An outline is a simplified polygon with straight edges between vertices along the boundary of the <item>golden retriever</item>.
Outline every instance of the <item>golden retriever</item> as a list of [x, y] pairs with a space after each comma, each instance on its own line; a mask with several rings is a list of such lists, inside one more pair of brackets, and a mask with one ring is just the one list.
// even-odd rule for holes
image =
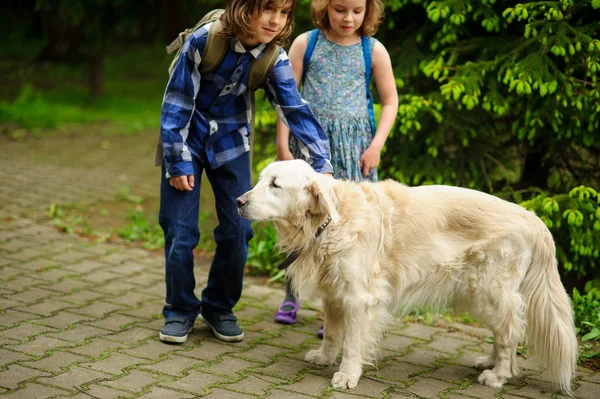
[[517, 205], [478, 191], [450, 186], [431, 186], [409, 187], [390, 180], [377, 183], [353, 183], [317, 173], [303, 160], [272, 162], [263, 170], [255, 187], [237, 199], [239, 215], [252, 220], [273, 221], [278, 233], [278, 244], [285, 253], [298, 255], [287, 271], [295, 290], [302, 297], [321, 297], [324, 314], [324, 337], [320, 349], [308, 351], [305, 360], [318, 364], [333, 364], [342, 349], [343, 355], [339, 369], [331, 380], [335, 388], [355, 388], [362, 374], [363, 365], [374, 365], [379, 340], [396, 312], [424, 306], [445, 307], [455, 300], [464, 303], [472, 314], [481, 317], [494, 333], [493, 353], [476, 359], [476, 366], [485, 369], [478, 378], [479, 383], [500, 388], [508, 379], [517, 375], [516, 347], [519, 342], [527, 342], [529, 348], [546, 368], [550, 379], [567, 394], [571, 393], [571, 380], [576, 368], [578, 349], [570, 300], [560, 280], [551, 233], [537, 216]]

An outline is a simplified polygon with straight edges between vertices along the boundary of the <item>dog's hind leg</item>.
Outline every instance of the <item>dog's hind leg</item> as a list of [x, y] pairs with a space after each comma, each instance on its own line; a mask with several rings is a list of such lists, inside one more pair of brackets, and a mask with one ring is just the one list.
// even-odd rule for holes
[[327, 365], [335, 363], [342, 346], [344, 330], [344, 325], [343, 312], [340, 307], [327, 300], [323, 300], [324, 321], [323, 340], [319, 349], [309, 351], [305, 357], [305, 360], [311, 363], [322, 365]]
[[[507, 270], [501, 270], [497, 275], [493, 276], [488, 292], [481, 294], [486, 302], [484, 305], [485, 309], [483, 317], [493, 332], [494, 340], [494, 348], [492, 354], [489, 358], [475, 359], [479, 366], [483, 368], [492, 368], [482, 372], [478, 379], [481, 384], [499, 388], [510, 378], [518, 374], [518, 365], [516, 359], [517, 344], [523, 339], [526, 324], [525, 317], [525, 306], [524, 299], [518, 291], [520, 278], [518, 273], [514, 273], [518, 265]], [[512, 261], [518, 264], [523, 260], [520, 256]]]

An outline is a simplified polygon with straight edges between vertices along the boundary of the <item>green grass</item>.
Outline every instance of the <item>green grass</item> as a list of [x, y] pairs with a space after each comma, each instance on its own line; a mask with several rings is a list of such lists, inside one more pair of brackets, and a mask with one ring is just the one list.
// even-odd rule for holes
[[33, 133], [43, 134], [43, 130], [73, 130], [85, 124], [105, 124], [111, 126], [111, 131], [123, 133], [137, 132], [145, 130], [158, 128], [161, 102], [168, 76], [166, 71], [170, 60], [161, 45], [115, 50], [105, 58], [105, 93], [101, 98], [90, 100], [87, 84], [87, 72], [83, 65], [72, 65], [53, 63], [40, 63], [7, 60], [0, 62], [0, 71], [9, 83], [0, 87], [0, 124], [16, 127], [5, 129], [10, 131], [21, 128]]

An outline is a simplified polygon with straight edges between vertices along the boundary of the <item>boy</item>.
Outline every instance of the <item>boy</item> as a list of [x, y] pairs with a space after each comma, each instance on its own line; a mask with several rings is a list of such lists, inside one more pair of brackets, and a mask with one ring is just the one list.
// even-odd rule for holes
[[[163, 158], [159, 220], [165, 236], [166, 279], [166, 304], [163, 309], [165, 324], [158, 337], [164, 342], [185, 343], [197, 316], [210, 327], [217, 338], [230, 342], [242, 341], [243, 335], [231, 310], [241, 296], [244, 265], [247, 259], [248, 242], [253, 236], [249, 221], [240, 217], [237, 212], [236, 198], [251, 188], [249, 157], [250, 94], [247, 88], [249, 65], [252, 59], [262, 57], [268, 43], [281, 44], [292, 33], [293, 13], [298, 0], [230, 0], [221, 19], [223, 35], [230, 38], [230, 48], [214, 72], [201, 77], [198, 69], [210, 26], [198, 28], [185, 44], [166, 88], [161, 113], [161, 135], [163, 146]], [[328, 138], [305, 102], [300, 98], [287, 55], [282, 48], [279, 57], [263, 86], [270, 101], [277, 113], [303, 145], [303, 150], [310, 155], [313, 168], [318, 172], [332, 173]], [[204, 171], [207, 175], [214, 192], [219, 224], [213, 233], [217, 246], [201, 301], [194, 295], [193, 250], [199, 242], [198, 219], [201, 175]]]

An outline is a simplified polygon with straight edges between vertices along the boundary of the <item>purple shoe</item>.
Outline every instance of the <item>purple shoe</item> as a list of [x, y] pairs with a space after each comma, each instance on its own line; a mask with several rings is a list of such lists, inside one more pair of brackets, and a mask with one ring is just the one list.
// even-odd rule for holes
[[[280, 306], [274, 318], [275, 322], [282, 324], [295, 324], [297, 320], [297, 312], [301, 305], [301, 301], [295, 302], [284, 301]], [[288, 311], [282, 309], [285, 307], [292, 307], [292, 309]]]
[[318, 331], [317, 334], [317, 336], [322, 339], [323, 339], [323, 333], [324, 335], [323, 329], [324, 331], [323, 324]]

